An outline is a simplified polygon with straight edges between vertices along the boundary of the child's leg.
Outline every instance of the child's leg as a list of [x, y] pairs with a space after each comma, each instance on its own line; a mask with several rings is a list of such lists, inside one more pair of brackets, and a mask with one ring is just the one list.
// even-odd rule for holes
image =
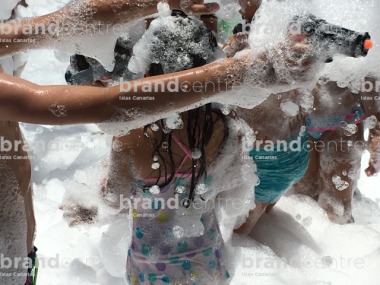
[[271, 204], [270, 204], [265, 208], [265, 212], [268, 214], [276, 204], [278, 202]]
[[254, 227], [257, 222], [264, 212], [267, 206], [273, 204], [267, 204], [261, 203], [256, 201], [256, 208], [250, 211], [249, 210], [249, 215], [244, 224], [239, 227], [239, 228], [234, 230], [234, 232], [238, 234], [242, 234], [246, 235], [249, 234]]
[[319, 162], [320, 184], [321, 191], [318, 200], [321, 207], [325, 209], [330, 220], [336, 223], [342, 224], [349, 223], [354, 221], [352, 216], [351, 207], [351, 203], [353, 192], [358, 177], [358, 170], [360, 169], [361, 155], [364, 149], [363, 134], [363, 127], [359, 123], [357, 132], [351, 136], [346, 136], [342, 129], [326, 132], [320, 141], [324, 143], [324, 148], [319, 154], [320, 158]]
[[101, 191], [101, 195], [104, 197], [103, 201], [109, 206], [116, 209], [120, 207], [121, 197], [125, 198], [130, 197], [131, 193], [130, 194], [131, 189], [132, 181], [131, 167], [132, 163], [130, 159], [130, 155], [128, 147], [128, 136], [123, 136], [118, 138], [114, 136], [112, 143], [112, 148], [110, 158], [110, 162], [108, 168], [108, 173], [107, 178]]
[[29, 253], [33, 248], [34, 246], [34, 239], [36, 226], [36, 222], [34, 213], [33, 200], [33, 190], [31, 184], [28, 189], [28, 191], [24, 197], [25, 209], [25, 211], [27, 219], [27, 247]]
[[301, 194], [309, 196], [314, 199], [317, 199], [320, 191], [319, 180], [320, 180], [319, 169], [319, 153], [316, 149], [316, 145], [318, 145], [318, 141], [309, 135], [310, 150], [311, 148], [310, 155], [310, 160], [307, 171], [302, 179], [297, 183], [293, 187], [293, 192], [296, 194]]

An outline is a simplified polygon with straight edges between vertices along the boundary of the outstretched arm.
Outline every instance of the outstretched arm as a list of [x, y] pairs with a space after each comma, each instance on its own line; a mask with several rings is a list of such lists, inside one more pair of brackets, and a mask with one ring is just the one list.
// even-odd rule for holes
[[[74, 32], [74, 36], [81, 36], [83, 40], [88, 40], [85, 36], [92, 36], [94, 32], [93, 27], [96, 27], [99, 33], [116, 33], [121, 30], [120, 24], [127, 24], [139, 19], [158, 12], [156, 7], [160, 0], [82, 0], [78, 1], [72, 1], [61, 9], [53, 13], [35, 18], [25, 19], [20, 22], [12, 23], [0, 23], [1, 32], [0, 38], [5, 40], [4, 42], [0, 41], [0, 57], [13, 54], [28, 49], [53, 48], [59, 48], [56, 43], [64, 38], [66, 46], [70, 40], [69, 36], [65, 37], [64, 35], [68, 35]], [[166, 0], [171, 9], [177, 9], [193, 15], [209, 14], [217, 11], [219, 7], [216, 3], [203, 4], [203, 0], [192, 0], [188, 1], [180, 0]], [[15, 40], [30, 40], [26, 42], [15, 42]], [[42, 33], [42, 27], [45, 27], [45, 33]], [[115, 30], [115, 25], [119, 25]]]
[[[204, 82], [208, 81], [217, 84], [217, 78], [212, 75], [218, 72], [223, 73], [228, 65], [227, 61], [223, 62], [211, 64], [204, 68], [200, 68], [145, 79], [131, 81], [129, 85], [125, 84], [109, 88], [100, 88], [88, 86], [40, 86], [19, 78], [2, 73], [0, 77], [0, 120], [7, 121], [18, 121], [39, 124], [70, 124], [103, 122], [111, 119], [123, 112], [131, 109], [138, 110], [140, 116], [123, 117], [123, 121], [132, 121], [141, 120], [143, 125], [165, 116], [165, 114], [174, 110], [182, 110], [209, 102], [218, 90], [211, 88], [205, 90], [185, 89], [185, 85], [191, 88], [191, 82]], [[148, 96], [154, 100], [137, 100]], [[130, 100], [123, 100], [122, 96], [130, 97]], [[223, 91], [227, 88], [222, 85], [219, 91]], [[123, 92], [122, 87], [126, 90], [130, 87], [129, 92]], [[151, 93], [146, 88], [151, 86]], [[174, 83], [178, 82], [176, 89]]]
[[[268, 59], [265, 54], [258, 55], [250, 50], [239, 56], [189, 70], [128, 82], [121, 85], [109, 88], [99, 88], [88, 86], [40, 86], [6, 74], [0, 74], [0, 120], [17, 121], [39, 124], [70, 124], [103, 122], [113, 120], [136, 122], [141, 126], [165, 117], [171, 112], [176, 111], [180, 112], [214, 101], [218, 101], [215, 96], [225, 91], [234, 90], [234, 82], [250, 87], [257, 87], [274, 89], [282, 86], [289, 89], [295, 88], [284, 81], [277, 73], [274, 67], [275, 63], [273, 58]], [[275, 60], [287, 65], [290, 69], [288, 76], [299, 77], [298, 81], [303, 81], [302, 77], [309, 65], [287, 57], [282, 53]], [[287, 47], [295, 53], [303, 53], [308, 49], [307, 45], [295, 43]], [[153, 100], [138, 100], [147, 96], [151, 96]], [[228, 94], [232, 96], [239, 96], [239, 92]]]

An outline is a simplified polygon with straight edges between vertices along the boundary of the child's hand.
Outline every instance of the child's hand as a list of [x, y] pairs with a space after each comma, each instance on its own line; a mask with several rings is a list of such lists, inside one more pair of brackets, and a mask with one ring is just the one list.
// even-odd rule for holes
[[227, 58], [233, 57], [236, 53], [248, 47], [248, 40], [249, 32], [243, 32], [232, 35], [229, 39], [229, 43], [224, 45], [222, 49], [225, 53]]
[[273, 92], [283, 92], [285, 87], [287, 90], [291, 84], [292, 85], [292, 89], [297, 88], [299, 83], [300, 84], [311, 81], [311, 77], [317, 73], [315, 72], [311, 73], [310, 71], [317, 63], [317, 58], [311, 45], [305, 43], [295, 42], [290, 39], [280, 43], [276, 47], [270, 48], [256, 55], [254, 50], [249, 50], [245, 53], [238, 54], [233, 58], [240, 58], [245, 56], [249, 58], [253, 59], [246, 70], [246, 80], [249, 82], [258, 82], [261, 87], [270, 89]]
[[220, 7], [217, 3], [212, 3], [204, 4], [204, 0], [170, 0], [168, 3], [170, 7], [170, 9], [174, 9], [181, 10], [188, 15], [195, 16], [197, 16], [214, 13], [218, 11]]
[[78, 225], [87, 223], [88, 224], [92, 224], [98, 221], [98, 208], [95, 206], [87, 208], [82, 205], [77, 204], [73, 203], [68, 203], [70, 204], [63, 204], [59, 206], [59, 210], [60, 209], [64, 211], [63, 217], [71, 228]]
[[289, 84], [293, 84], [297, 82], [302, 82], [307, 81], [310, 74], [310, 72], [308, 72], [318, 60], [312, 45], [306, 43], [295, 41], [290, 39], [278, 45], [274, 50], [275, 51], [269, 53], [269, 61], [273, 64], [278, 82], [283, 83]]

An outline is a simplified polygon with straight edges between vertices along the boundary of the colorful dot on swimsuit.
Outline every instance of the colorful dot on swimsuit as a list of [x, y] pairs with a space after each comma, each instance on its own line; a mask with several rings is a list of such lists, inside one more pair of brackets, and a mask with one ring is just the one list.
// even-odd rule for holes
[[143, 244], [142, 247], [142, 253], [143, 255], [148, 257], [151, 253], [152, 249], [151, 248], [148, 244]]
[[170, 253], [171, 249], [172, 248], [167, 245], [163, 243], [164, 244], [160, 244], [159, 247], [161, 254], [162, 255], [166, 255]]
[[168, 277], [167, 276], [163, 276], [165, 277], [162, 277], [162, 282], [168, 284], [170, 283], [170, 281]]
[[141, 192], [141, 196], [144, 198], [149, 198], [153, 195], [152, 194], [149, 190], [147, 191], [144, 192], [144, 191]]
[[191, 275], [191, 279], [194, 280], [194, 279], [198, 279], [200, 274], [199, 275], [199, 271], [194, 271]]
[[189, 270], [191, 268], [191, 264], [190, 261], [186, 260], [182, 263], [182, 268], [185, 270]]
[[143, 273], [140, 273], [139, 275], [139, 279], [141, 282], [145, 282], [145, 277]]
[[157, 270], [160, 271], [165, 271], [166, 267], [165, 263], [159, 262], [155, 264]]
[[179, 259], [179, 257], [172, 257], [168, 258], [169, 261], [174, 264], [177, 263], [178, 263]]
[[218, 249], [216, 249], [215, 251], [215, 255], [219, 260], [220, 258], [220, 253]]
[[209, 248], [208, 248], [204, 250], [202, 250], [203, 255], [207, 257], [208, 256], [212, 253], [212, 247], [211, 247]]
[[140, 228], [141, 227], [136, 227], [135, 233], [136, 231], [136, 236], [139, 240], [140, 239], [143, 237], [143, 234]]
[[157, 279], [157, 278], [156, 274], [152, 273], [151, 272], [148, 276], [148, 280], [151, 282], [155, 282]]
[[216, 264], [214, 260], [213, 260], [209, 262], [209, 269], [213, 270], [214, 269], [216, 268]]
[[134, 209], [132, 212], [132, 215], [133, 219], [137, 220], [139, 218], [138, 214], [139, 215], [138, 211]]
[[188, 247], [188, 245], [186, 241], [181, 241], [177, 243], [177, 250], [180, 252], [185, 251]]
[[207, 234], [211, 241], [215, 241], [216, 237], [216, 233], [215, 229], [210, 229]]
[[168, 218], [168, 214], [164, 212], [161, 212], [157, 217], [158, 221], [162, 223], [165, 223], [166, 222]]
[[193, 244], [198, 247], [201, 247], [204, 243], [204, 237], [202, 236], [200, 236], [193, 239]]

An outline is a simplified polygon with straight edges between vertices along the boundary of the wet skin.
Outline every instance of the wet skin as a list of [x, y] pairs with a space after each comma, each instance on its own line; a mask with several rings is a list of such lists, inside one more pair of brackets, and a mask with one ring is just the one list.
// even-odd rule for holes
[[[363, 123], [359, 123], [357, 132], [350, 136], [346, 136], [342, 128], [325, 132], [320, 140], [313, 139], [315, 147], [312, 147], [311, 158], [307, 172], [301, 181], [294, 185], [295, 193], [307, 195], [319, 201], [321, 206], [325, 209], [328, 216], [331, 221], [342, 224], [349, 223], [354, 221], [351, 211], [351, 200], [359, 178], [358, 171], [360, 169], [361, 157], [364, 150], [368, 149], [369, 143], [364, 140]], [[361, 100], [362, 96], [375, 96], [375, 93], [365, 93], [354, 94], [347, 88], [341, 88], [337, 86], [336, 82], [329, 82], [325, 85], [317, 85], [313, 91], [315, 111], [308, 115], [312, 118], [331, 117], [340, 114], [348, 114], [358, 106], [362, 106], [365, 112], [365, 116], [378, 115], [374, 106], [374, 101], [370, 101], [366, 102]], [[349, 183], [349, 187], [343, 190], [338, 190], [331, 179], [335, 175], [340, 176], [342, 180]], [[335, 201], [341, 204], [344, 208], [343, 212], [337, 212], [329, 201]], [[356, 173], [350, 177], [343, 175], [343, 171]], [[347, 141], [351, 141], [352, 147], [348, 146]]]
[[[12, 188], [16, 191], [12, 194], [16, 196], [21, 195], [24, 199], [26, 218], [28, 227], [27, 230], [27, 248], [29, 253], [31, 251], [33, 244], [33, 239], [35, 228], [35, 220], [32, 201], [32, 189], [30, 184], [31, 180], [31, 167], [29, 159], [27, 158], [28, 154], [23, 148], [24, 145], [23, 138], [18, 122], [0, 121], [0, 137], [3, 137], [4, 141], [7, 140], [14, 146], [8, 151], [1, 152], [1, 156], [6, 156], [11, 158], [9, 159], [3, 159], [1, 162], [5, 161], [6, 166], [10, 168], [16, 177], [19, 186], [18, 189]], [[7, 180], [5, 176], [0, 176], [0, 184], [4, 184]], [[21, 142], [16, 148], [16, 142]], [[9, 185], [4, 185], [4, 188], [8, 188]], [[8, 144], [4, 143], [4, 147], [6, 148]]]

